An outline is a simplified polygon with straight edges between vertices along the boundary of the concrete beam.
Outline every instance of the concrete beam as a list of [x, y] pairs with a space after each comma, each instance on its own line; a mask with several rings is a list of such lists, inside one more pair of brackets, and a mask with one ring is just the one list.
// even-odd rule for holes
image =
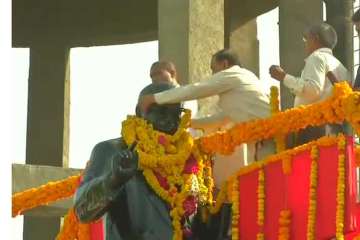
[[59, 1], [54, 2], [43, 0], [36, 1], [18, 0], [13, 0], [12, 27], [12, 31], [13, 47], [29, 47], [35, 44], [50, 42], [53, 43], [66, 45], [70, 47], [79, 47], [122, 44], [147, 41], [157, 39], [157, 0], [143, 0], [121, 1], [115, 0], [99, 1], [95, 0]]
[[[158, 0], [137, 0], [127, 1], [109, 0], [105, 1], [89, 0], [81, 0], [73, 1], [67, 0], [54, 2], [43, 0], [34, 1], [28, 0], [12, 0], [12, 35], [13, 47], [29, 47], [35, 44], [49, 42], [66, 45], [70, 47], [82, 47], [124, 44], [149, 41], [158, 39]], [[227, 0], [231, 5], [231, 12], [228, 14], [241, 18], [240, 25], [274, 8], [278, 5], [278, 0], [257, 1], [249, 0]]]
[[[12, 194], [19, 192], [35, 187], [38, 187], [51, 181], [58, 181], [67, 178], [67, 177], [79, 174], [82, 170], [80, 169], [76, 169], [57, 167], [20, 164], [12, 164]], [[59, 217], [63, 216], [72, 205], [72, 198], [56, 202], [47, 206], [42, 206], [25, 212], [24, 216], [51, 217]]]

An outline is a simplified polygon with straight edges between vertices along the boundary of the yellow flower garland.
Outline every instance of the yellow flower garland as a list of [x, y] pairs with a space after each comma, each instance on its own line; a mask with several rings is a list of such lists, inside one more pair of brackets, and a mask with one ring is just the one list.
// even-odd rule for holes
[[201, 138], [201, 146], [204, 151], [210, 153], [219, 153], [225, 155], [229, 155], [234, 151], [235, 147], [243, 143], [258, 141], [271, 138], [276, 136], [298, 131], [309, 126], [319, 126], [328, 123], [338, 123], [347, 119], [360, 134], [360, 92], [353, 92], [347, 83], [339, 83], [335, 85], [333, 96], [322, 102], [314, 104], [291, 109], [281, 112], [268, 119], [259, 119], [237, 125], [225, 132], [220, 132]]
[[290, 232], [291, 216], [291, 212], [289, 209], [285, 209], [280, 212], [279, 223], [279, 229], [278, 236], [278, 240], [289, 240], [290, 238]]
[[345, 201], [345, 157], [344, 152], [346, 143], [344, 135], [340, 135], [338, 145], [339, 154], [338, 159], [338, 168], [337, 189], [337, 194], [336, 201], [337, 199], [336, 214], [336, 240], [340, 240], [344, 239], [344, 233], [343, 235], [344, 227], [344, 217], [345, 211], [344, 213]]
[[318, 147], [316, 146], [312, 146], [311, 151], [311, 168], [310, 177], [309, 198], [308, 216], [307, 229], [307, 240], [311, 240], [316, 238], [315, 233], [316, 216], [317, 196], [316, 192], [317, 190], [318, 165], [317, 163], [318, 155]]
[[75, 176], [71, 176], [64, 180], [54, 182], [50, 182], [41, 186], [36, 188], [32, 188], [22, 192], [16, 193], [12, 196], [12, 216], [14, 217], [20, 214], [25, 211], [41, 205], [45, 205], [58, 200], [70, 197], [73, 195], [77, 188], [80, 180], [80, 174]]
[[261, 230], [260, 231], [257, 235], [257, 240], [263, 240], [264, 238], [263, 228], [264, 224], [265, 216], [265, 178], [264, 169], [262, 168], [260, 168], [258, 174], [258, 187], [257, 191], [258, 201], [257, 220], [257, 223]]
[[[151, 124], [148, 124], [144, 119], [133, 116], [129, 116], [122, 124], [122, 136], [125, 142], [128, 146], [137, 141], [136, 149], [139, 156], [139, 168], [143, 170], [143, 174], [148, 184], [155, 192], [159, 196], [171, 206], [170, 214], [174, 230], [173, 239], [178, 240], [183, 239], [183, 235], [181, 221], [185, 212], [183, 204], [187, 197], [196, 194], [200, 205], [213, 204], [209, 201], [211, 193], [213, 181], [209, 181], [210, 176], [206, 161], [207, 157], [199, 148], [199, 143], [194, 141], [186, 129], [189, 125], [191, 114], [190, 110], [186, 110], [179, 127], [177, 131], [174, 135], [168, 135], [154, 130]], [[183, 173], [186, 162], [191, 154], [195, 157], [198, 164], [198, 170], [197, 174], [187, 174]], [[163, 188], [155, 174], [155, 172], [166, 178], [169, 185], [169, 189]]]
[[238, 177], [234, 177], [231, 182], [232, 190], [231, 196], [232, 208], [232, 226], [231, 230], [232, 234], [232, 240], [238, 240], [239, 238], [239, 231], [238, 227], [240, 216], [240, 211], [239, 206], [240, 202], [239, 180], [239, 178]]
[[[271, 115], [273, 116], [279, 113], [280, 112], [279, 93], [278, 89], [276, 86], [272, 86], [270, 89], [270, 99]], [[285, 142], [285, 138], [286, 134], [277, 134], [275, 137], [276, 149], [277, 153], [278, 153], [285, 150], [286, 148]]]

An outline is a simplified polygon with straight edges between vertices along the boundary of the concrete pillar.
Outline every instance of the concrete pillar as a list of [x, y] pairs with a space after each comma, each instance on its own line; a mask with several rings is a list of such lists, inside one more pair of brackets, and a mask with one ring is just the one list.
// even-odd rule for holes
[[[159, 9], [158, 13], [159, 35], [159, 58], [174, 61], [178, 70], [180, 83], [183, 84], [202, 80], [211, 74], [210, 67], [210, 62], [212, 54], [224, 47], [224, 9], [223, 0], [158, 0]], [[200, 109], [202, 105], [215, 100], [201, 100], [199, 103]]]
[[224, 9], [225, 7], [225, 29], [224, 44], [226, 48], [230, 48], [236, 51], [238, 55], [243, 66], [244, 67], [250, 70], [258, 76], [259, 76], [259, 42], [257, 38], [257, 33], [256, 12], [259, 7], [255, 7], [254, 4], [245, 4], [241, 1], [225, 0]]
[[[70, 83], [69, 72], [69, 48], [62, 46], [55, 46], [42, 44], [30, 48], [30, 64], [29, 75], [28, 108], [27, 133], [26, 148], [26, 164], [44, 165], [66, 167], [68, 166], [69, 132]], [[38, 217], [30, 217], [24, 216], [24, 229], [23, 234], [24, 240], [45, 240], [54, 239], [59, 230], [60, 224], [60, 219], [51, 217], [44, 218]]]
[[[304, 60], [305, 56], [304, 49], [304, 44], [302, 40], [303, 33], [306, 27], [316, 22], [321, 22], [323, 18], [322, 9], [322, 0], [295, 0], [291, 1], [285, 0], [279, 0], [279, 25], [280, 57], [280, 65], [290, 74], [299, 76], [304, 65]], [[281, 95], [281, 105], [282, 109], [292, 108], [294, 98], [288, 89], [282, 83], [280, 91]]]
[[243, 66], [244, 67], [250, 70], [258, 76], [259, 76], [259, 42], [257, 38], [257, 27], [256, 18], [247, 22], [237, 26], [237, 24], [230, 26], [229, 36], [225, 36], [225, 46], [230, 48], [236, 51], [240, 58], [240, 60]]
[[353, 37], [354, 33], [351, 18], [353, 14], [353, 0], [345, 0], [341, 1], [337, 0], [326, 0], [326, 10], [327, 22], [334, 27], [338, 35], [338, 41], [337, 45], [334, 50], [334, 55], [345, 65], [348, 70], [352, 72], [354, 63], [353, 41]]

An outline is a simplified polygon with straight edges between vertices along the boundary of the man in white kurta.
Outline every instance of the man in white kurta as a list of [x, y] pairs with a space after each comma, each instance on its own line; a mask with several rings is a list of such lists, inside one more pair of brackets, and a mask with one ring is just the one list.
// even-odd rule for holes
[[[192, 120], [192, 128], [199, 128], [217, 130], [226, 126], [261, 118], [266, 118], [270, 116], [270, 111], [269, 98], [258, 78], [250, 71], [241, 67], [238, 58], [231, 50], [226, 49], [218, 52], [212, 57], [211, 66], [213, 74], [209, 79], [159, 93], [154, 95], [150, 95], [143, 97], [140, 101], [140, 107], [147, 109], [152, 103], [163, 104], [168, 104], [197, 99], [218, 95], [219, 99], [218, 104], [220, 111], [207, 117]], [[219, 187], [225, 179], [244, 165], [243, 154], [243, 149], [236, 151], [230, 156], [225, 158], [221, 158], [221, 162], [215, 160], [214, 173], [216, 184]], [[248, 143], [248, 162], [253, 162], [255, 157], [260, 160], [275, 151], [272, 141], [268, 141], [255, 151], [255, 143]]]
[[[350, 76], [347, 70], [339, 60], [333, 56], [332, 49], [336, 46], [337, 40], [337, 35], [333, 27], [325, 23], [312, 25], [305, 33], [304, 36], [305, 51], [307, 55], [305, 61], [305, 65], [300, 77], [296, 77], [286, 73], [280, 66], [272, 66], [270, 69], [270, 73], [273, 78], [283, 82], [285, 86], [289, 88], [295, 95], [294, 107], [315, 103], [323, 100], [332, 95], [333, 84], [327, 75], [330, 71], [339, 81], [348, 80], [351, 85]], [[337, 128], [336, 126], [331, 127], [327, 126], [326, 128], [322, 127], [312, 127], [299, 132], [298, 144], [302, 144], [327, 134], [336, 133], [333, 130]]]

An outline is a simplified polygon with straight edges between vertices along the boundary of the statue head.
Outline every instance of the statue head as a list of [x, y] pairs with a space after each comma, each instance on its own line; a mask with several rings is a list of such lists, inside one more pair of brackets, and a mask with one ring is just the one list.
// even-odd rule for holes
[[[174, 134], [177, 130], [180, 122], [181, 117], [181, 113], [183, 109], [181, 103], [175, 104], [165, 104], [163, 105], [153, 104], [148, 108], [147, 112], [142, 112], [138, 106], [136, 108], [136, 115], [143, 118], [153, 125], [153, 128], [158, 131], [163, 132], [170, 135]], [[152, 83], [144, 88], [140, 93], [139, 98], [144, 95], [153, 94], [157, 93], [171, 89], [175, 87], [172, 83]]]

